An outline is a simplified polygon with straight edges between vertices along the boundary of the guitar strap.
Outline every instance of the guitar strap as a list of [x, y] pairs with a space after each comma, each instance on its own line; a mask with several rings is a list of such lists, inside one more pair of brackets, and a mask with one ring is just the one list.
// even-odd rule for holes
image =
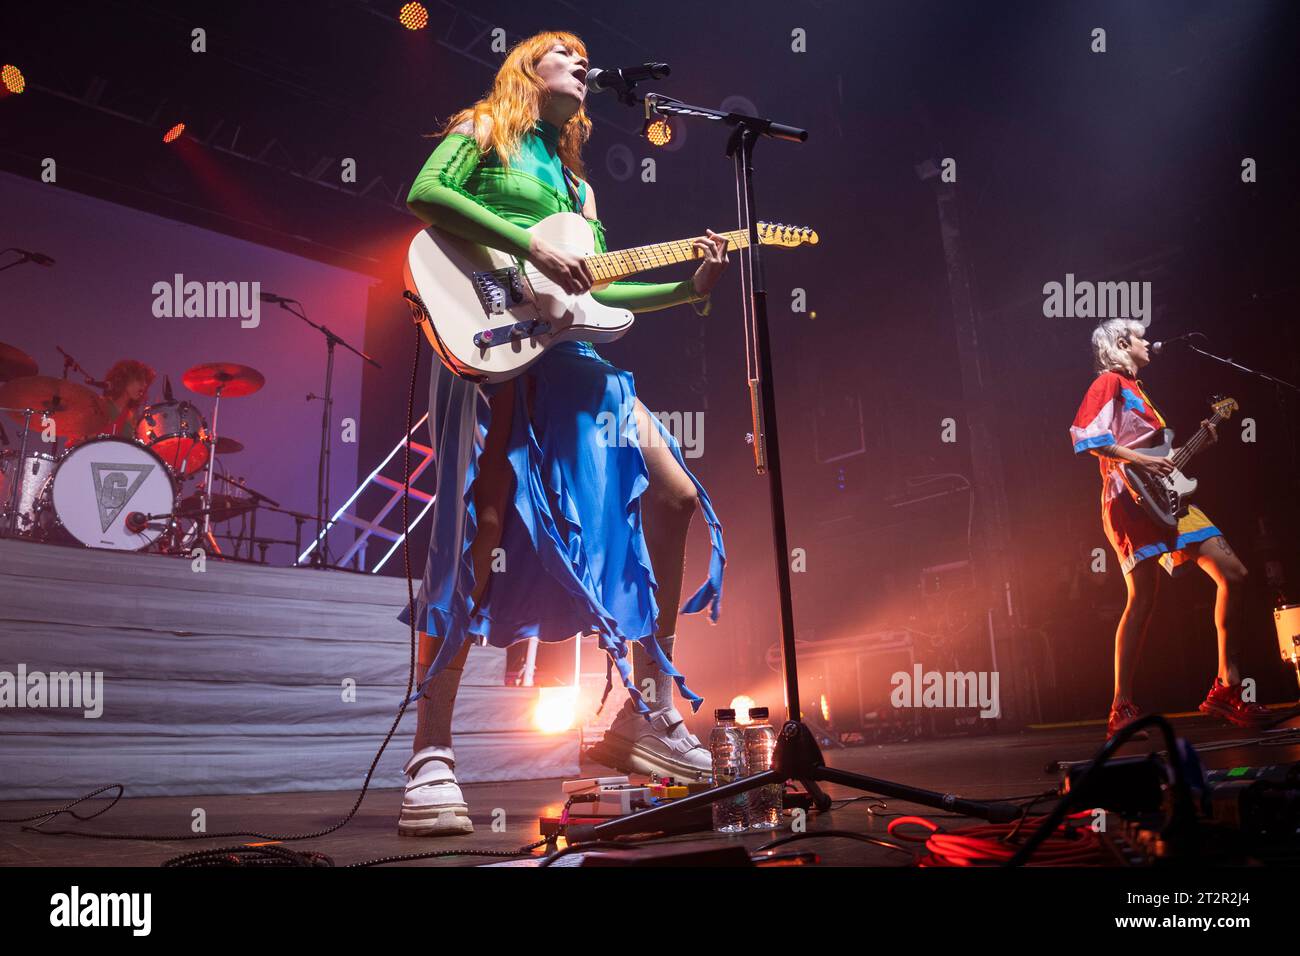
[[573, 211], [585, 216], [582, 210], [582, 204], [580, 200], [580, 193], [576, 182], [576, 178], [568, 167], [562, 165], [562, 170], [571, 200]]
[[1161, 423], [1162, 427], [1168, 427], [1166, 418], [1155, 404], [1149, 397], [1141, 380], [1139, 379], [1134, 379], [1144, 399], [1151, 408]]

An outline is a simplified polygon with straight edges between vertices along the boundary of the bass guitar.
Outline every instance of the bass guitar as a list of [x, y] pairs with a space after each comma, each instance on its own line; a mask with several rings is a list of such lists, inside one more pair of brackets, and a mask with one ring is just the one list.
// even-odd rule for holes
[[1186, 476], [1182, 470], [1190, 460], [1210, 439], [1209, 425], [1216, 425], [1229, 419], [1239, 407], [1233, 398], [1217, 398], [1210, 403], [1215, 413], [1185, 445], [1175, 451], [1172, 446], [1174, 435], [1173, 429], [1164, 428], [1161, 443], [1157, 446], [1139, 449], [1143, 454], [1170, 459], [1175, 467], [1169, 475], [1158, 475], [1131, 463], [1124, 463], [1122, 473], [1129, 490], [1135, 500], [1159, 526], [1171, 531], [1177, 529], [1180, 518], [1188, 512], [1191, 498], [1199, 482]]

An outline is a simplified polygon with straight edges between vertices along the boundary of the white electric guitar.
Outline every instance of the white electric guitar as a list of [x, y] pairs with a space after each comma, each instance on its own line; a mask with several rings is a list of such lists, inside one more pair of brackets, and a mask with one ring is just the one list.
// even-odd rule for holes
[[[408, 302], [442, 362], [455, 373], [472, 381], [494, 383], [514, 378], [543, 356], [547, 348], [564, 341], [610, 342], [621, 337], [631, 328], [635, 317], [629, 310], [601, 305], [589, 292], [573, 296], [542, 274], [531, 262], [431, 227], [416, 235], [410, 246], [405, 272]], [[580, 214], [560, 212], [543, 219], [529, 229], [556, 246], [585, 256], [598, 291], [612, 282], [645, 271], [702, 257], [690, 238], [597, 254], [592, 229]], [[791, 247], [819, 242], [816, 232], [806, 227], [761, 223], [756, 228], [761, 244]], [[732, 250], [749, 246], [748, 232], [734, 230], [723, 234]]]

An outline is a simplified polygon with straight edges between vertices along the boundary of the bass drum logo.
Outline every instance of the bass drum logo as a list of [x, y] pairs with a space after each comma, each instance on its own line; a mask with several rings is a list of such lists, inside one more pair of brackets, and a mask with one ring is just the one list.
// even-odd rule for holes
[[140, 488], [148, 476], [157, 467], [151, 464], [109, 463], [91, 462], [92, 477], [102, 532], [106, 532]]

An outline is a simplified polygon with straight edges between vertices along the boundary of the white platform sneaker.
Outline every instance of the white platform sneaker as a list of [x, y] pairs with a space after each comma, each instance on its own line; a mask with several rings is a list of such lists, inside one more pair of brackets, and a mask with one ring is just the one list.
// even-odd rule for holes
[[408, 781], [404, 794], [398, 826], [399, 834], [405, 836], [431, 836], [473, 833], [473, 827], [464, 798], [455, 778], [454, 769], [455, 762], [452, 748], [444, 746], [431, 746], [423, 749], [413, 755], [404, 768]]
[[706, 780], [712, 776], [711, 754], [697, 737], [687, 731], [682, 715], [672, 706], [651, 712], [649, 722], [635, 710], [629, 698], [601, 741], [592, 747], [588, 753], [590, 759], [625, 772], [651, 774], [655, 773], [681, 780]]

